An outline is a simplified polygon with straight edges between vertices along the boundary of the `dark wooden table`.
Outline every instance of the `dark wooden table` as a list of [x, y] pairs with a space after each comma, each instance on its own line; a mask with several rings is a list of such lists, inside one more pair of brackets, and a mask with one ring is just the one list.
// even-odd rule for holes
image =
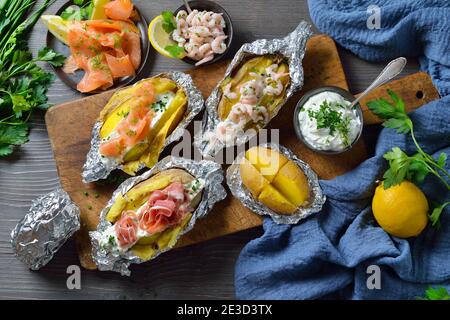
[[[10, 244], [10, 232], [15, 225], [26, 213], [33, 199], [56, 188], [59, 183], [51, 148], [42, 114], [35, 114], [32, 120], [30, 142], [16, 150], [13, 156], [0, 159], [0, 299], [145, 299], [227, 299], [234, 298], [234, 270], [235, 262], [243, 246], [263, 232], [260, 228], [228, 236], [166, 253], [154, 261], [144, 265], [134, 267], [130, 278], [120, 276], [116, 274], [82, 270], [82, 290], [68, 290], [66, 286], [66, 269], [68, 265], [78, 264], [74, 243], [70, 239], [48, 265], [39, 271], [35, 272], [30, 271], [13, 256]], [[294, 0], [221, 0], [220, 3], [232, 17], [235, 29], [234, 53], [242, 43], [260, 38], [271, 38], [284, 35], [293, 30], [300, 20], [310, 20], [306, 1]], [[338, 48], [352, 93], [361, 92], [383, 68], [384, 63], [370, 63], [363, 61], [344, 49]], [[149, 0], [133, 0], [149, 21], [163, 10], [173, 10], [177, 8], [180, 1]], [[184, 70], [190, 67], [179, 61], [171, 60], [153, 53], [149, 75], [169, 70]], [[48, 94], [51, 103], [56, 104], [81, 97], [81, 95], [67, 87], [57, 79]], [[34, 29], [30, 38], [30, 46], [34, 53], [45, 43], [46, 30], [40, 21]], [[402, 76], [418, 70], [417, 61], [410, 61]], [[66, 0], [58, 0], [46, 13], [54, 13]]]

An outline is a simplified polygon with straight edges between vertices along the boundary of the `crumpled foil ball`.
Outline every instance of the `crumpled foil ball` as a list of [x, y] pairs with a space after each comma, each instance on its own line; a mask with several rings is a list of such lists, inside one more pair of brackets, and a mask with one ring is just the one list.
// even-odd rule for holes
[[37, 270], [46, 265], [53, 257], [53, 256], [66, 241], [76, 231], [80, 229], [80, 210], [72, 201], [67, 193], [63, 190], [59, 188], [34, 200], [33, 201], [28, 213], [24, 217], [11, 232], [11, 242], [13, 250], [18, 259], [24, 263], [32, 270]]

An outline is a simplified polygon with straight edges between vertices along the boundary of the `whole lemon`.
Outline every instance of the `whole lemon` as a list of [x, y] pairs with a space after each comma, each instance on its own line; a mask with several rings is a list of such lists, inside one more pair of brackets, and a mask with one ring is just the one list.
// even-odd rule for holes
[[415, 185], [408, 181], [404, 181], [385, 190], [382, 183], [376, 188], [372, 203], [372, 210], [375, 218], [378, 223], [387, 233], [400, 238], [406, 238], [419, 235], [427, 225], [428, 219], [427, 215], [429, 208], [427, 200], [422, 191]]

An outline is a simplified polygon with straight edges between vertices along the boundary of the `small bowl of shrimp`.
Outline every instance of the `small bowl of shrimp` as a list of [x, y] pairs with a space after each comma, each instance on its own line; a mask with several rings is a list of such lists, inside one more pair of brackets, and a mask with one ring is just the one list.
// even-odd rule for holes
[[188, 2], [191, 12], [184, 5], [178, 8], [174, 13], [177, 28], [171, 35], [172, 39], [177, 42], [179, 46], [184, 48], [186, 55], [182, 60], [187, 63], [197, 66], [215, 63], [225, 56], [229, 49], [233, 38], [233, 28], [230, 16], [221, 6], [214, 2], [205, 0], [196, 0]]

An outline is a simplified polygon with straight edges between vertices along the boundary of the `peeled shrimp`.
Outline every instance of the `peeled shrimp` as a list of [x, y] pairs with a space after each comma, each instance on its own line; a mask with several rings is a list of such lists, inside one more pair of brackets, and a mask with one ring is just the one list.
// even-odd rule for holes
[[223, 94], [225, 97], [231, 100], [233, 100], [237, 98], [237, 94], [233, 92], [231, 92], [231, 82], [224, 87]]
[[227, 36], [223, 35], [224, 36], [219, 36], [212, 41], [211, 43], [211, 47], [214, 53], [220, 54], [224, 53], [227, 47], [225, 43], [224, 42], [225, 39], [227, 39]]
[[172, 39], [178, 43], [178, 45], [184, 48], [188, 57], [198, 61], [195, 65], [200, 65], [212, 60], [215, 54], [223, 54], [228, 46], [224, 43], [227, 38], [224, 31], [226, 25], [221, 13], [220, 14], [209, 11], [203, 11], [193, 10], [189, 15], [186, 11], [182, 10], [177, 13], [176, 17], [177, 29], [172, 32]]
[[214, 57], [215, 56], [211, 53], [212, 54], [208, 55], [202, 59], [198, 61], [195, 65], [196, 66], [198, 66], [207, 62], [211, 61]]

